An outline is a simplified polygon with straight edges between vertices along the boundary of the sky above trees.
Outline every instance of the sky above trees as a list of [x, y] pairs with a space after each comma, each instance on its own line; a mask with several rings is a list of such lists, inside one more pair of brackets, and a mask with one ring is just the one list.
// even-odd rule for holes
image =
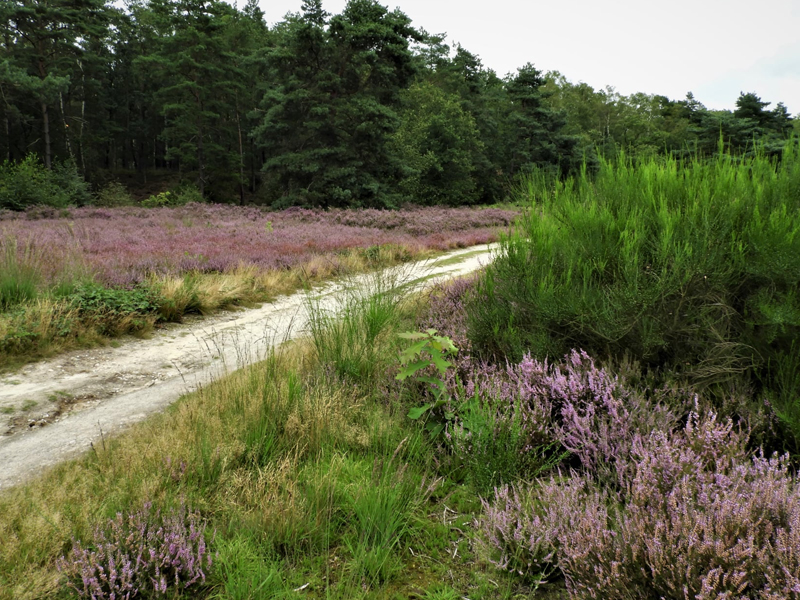
[[[620, 93], [646, 92], [681, 99], [690, 90], [710, 108], [732, 110], [740, 92], [754, 92], [773, 105], [782, 100], [791, 113], [800, 113], [800, 4], [797, 0], [763, 0], [757, 4], [749, 0], [674, 0], [668, 3], [637, 0], [561, 0], [557, 2], [533, 2], [518, 0], [385, 0], [389, 9], [398, 7], [412, 19], [414, 25], [433, 33], [447, 33], [450, 42], [457, 42], [481, 58], [485, 66], [504, 76], [530, 61], [543, 71], [558, 70], [573, 82], [583, 81], [597, 88], [613, 85]], [[286, 13], [299, 11], [301, 0], [259, 0], [269, 24], [280, 21]], [[334, 14], [342, 11], [346, 0], [323, 0], [324, 9]]]

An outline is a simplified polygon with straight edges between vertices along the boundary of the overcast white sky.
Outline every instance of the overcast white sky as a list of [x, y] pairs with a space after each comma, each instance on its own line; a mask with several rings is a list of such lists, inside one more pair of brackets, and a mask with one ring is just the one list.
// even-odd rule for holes
[[[609, 1], [593, 0], [379, 0], [391, 8], [399, 7], [416, 25], [432, 33], [447, 33], [451, 47], [457, 42], [482, 59], [484, 65], [502, 76], [531, 61], [539, 70], [558, 70], [573, 82], [584, 81], [597, 89], [612, 84], [622, 94], [641, 92], [662, 94], [681, 100], [689, 90], [709, 108], [733, 108], [740, 91], [757, 93], [766, 102], [784, 102], [792, 114], [800, 113], [800, 0], [615, 0]], [[280, 21], [286, 13], [299, 11], [302, 0], [259, 0], [269, 24]], [[347, 0], [323, 0], [323, 8], [334, 15], [342, 10]]]

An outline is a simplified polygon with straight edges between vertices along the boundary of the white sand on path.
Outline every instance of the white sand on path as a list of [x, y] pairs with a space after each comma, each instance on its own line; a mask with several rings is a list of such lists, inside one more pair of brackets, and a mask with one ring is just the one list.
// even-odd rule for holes
[[[38, 474], [48, 467], [86, 451], [103, 437], [116, 434], [153, 413], [162, 410], [181, 396], [233, 370], [261, 360], [272, 345], [305, 334], [307, 319], [307, 293], [299, 292], [256, 308], [222, 312], [215, 315], [157, 329], [149, 339], [125, 338], [118, 346], [73, 351], [0, 376], [0, 411], [6, 424], [0, 428], [0, 489], [7, 488]], [[396, 280], [410, 291], [431, 283], [475, 271], [491, 259], [491, 245], [454, 251], [430, 260], [387, 269], [383, 281]], [[345, 287], [369, 286], [375, 275], [363, 274], [342, 282], [332, 282], [314, 289], [312, 293], [324, 309], [333, 309], [346, 295]]]

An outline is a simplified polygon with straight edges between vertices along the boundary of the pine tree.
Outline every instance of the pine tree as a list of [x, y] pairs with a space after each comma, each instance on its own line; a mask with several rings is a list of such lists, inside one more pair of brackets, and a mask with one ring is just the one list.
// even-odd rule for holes
[[0, 6], [0, 22], [4, 23], [3, 36], [3, 53], [0, 59], [0, 85], [14, 100], [15, 114], [33, 117], [32, 104], [36, 107], [43, 144], [42, 155], [46, 167], [51, 168], [53, 161], [53, 138], [54, 110], [58, 105], [62, 119], [61, 138], [68, 153], [72, 154], [63, 98], [76, 78], [76, 73], [88, 45], [94, 40], [104, 38], [108, 23], [108, 10], [104, 0], [5, 0]]
[[517, 136], [513, 145], [511, 167], [512, 172], [525, 172], [535, 168], [566, 173], [577, 166], [579, 157], [576, 155], [577, 137], [566, 134], [564, 130], [566, 120], [563, 113], [557, 112], [548, 106], [545, 101], [546, 93], [544, 89], [545, 79], [540, 71], [529, 63], [518, 69], [517, 73], [507, 84], [508, 94], [514, 107], [510, 117], [510, 123]]
[[223, 138], [234, 139], [235, 121], [230, 114], [236, 94], [245, 86], [244, 76], [236, 66], [234, 54], [225, 44], [225, 28], [233, 21], [235, 10], [226, 3], [213, 0], [151, 0], [150, 7], [156, 18], [160, 36], [155, 50], [152, 54], [138, 58], [140, 68], [151, 70], [164, 82], [155, 94], [166, 122], [162, 135], [168, 146], [166, 158], [178, 160], [182, 169], [197, 169], [197, 182], [201, 195], [205, 195], [210, 176], [209, 165], [221, 173], [235, 172], [238, 161], [235, 148], [223, 142]]
[[398, 111], [401, 90], [409, 85], [417, 69], [408, 43], [421, 38], [404, 13], [389, 10], [372, 0], [350, 0], [342, 14], [330, 18], [322, 9], [319, 0], [306, 0], [302, 13], [289, 19], [278, 33], [277, 45], [267, 54], [268, 82], [261, 105], [263, 116], [253, 135], [266, 154], [265, 173], [272, 183], [274, 200], [279, 204], [303, 204], [321, 206], [390, 206], [400, 200], [391, 185], [400, 178], [401, 170], [389, 149], [389, 137], [399, 126]]

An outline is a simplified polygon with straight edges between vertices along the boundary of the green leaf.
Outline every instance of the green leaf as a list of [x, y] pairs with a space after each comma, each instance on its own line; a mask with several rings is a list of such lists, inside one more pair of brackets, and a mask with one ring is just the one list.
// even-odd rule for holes
[[440, 423], [430, 422], [426, 424], [426, 429], [432, 437], [437, 437], [441, 434], [444, 429], [444, 424]]
[[400, 358], [402, 364], [411, 360], [423, 350], [427, 344], [427, 340], [423, 340], [412, 345], [406, 349], [402, 352]]
[[419, 419], [422, 416], [431, 408], [432, 404], [427, 404], [417, 407], [411, 408], [408, 413], [408, 418], [415, 420]]
[[408, 365], [400, 371], [396, 377], [397, 380], [403, 380], [413, 375], [418, 371], [428, 366], [430, 361], [423, 360], [408, 364]]
[[398, 337], [405, 339], [413, 340], [425, 338], [429, 337], [422, 333], [416, 332], [404, 332], [397, 335], [400, 336]]
[[443, 374], [446, 372], [449, 367], [453, 366], [451, 363], [443, 359], [440, 354], [436, 356], [432, 355], [432, 361], [440, 373]]

